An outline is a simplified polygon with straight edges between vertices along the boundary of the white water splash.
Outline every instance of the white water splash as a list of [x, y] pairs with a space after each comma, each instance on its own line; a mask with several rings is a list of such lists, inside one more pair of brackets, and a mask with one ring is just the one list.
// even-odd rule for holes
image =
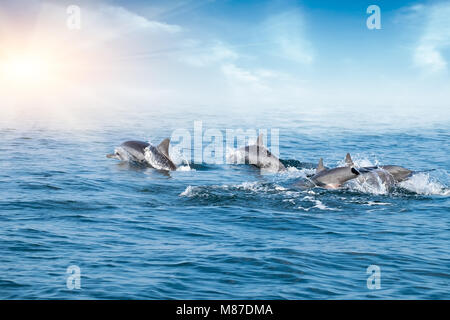
[[245, 162], [245, 152], [242, 150], [232, 148], [228, 146], [227, 145], [226, 154], [226, 162], [229, 164], [244, 164]]
[[214, 190], [237, 191], [249, 191], [253, 193], [288, 192], [287, 189], [277, 184], [263, 184], [257, 181], [253, 182], [244, 182], [240, 184], [230, 185], [220, 185], [198, 186], [189, 186], [178, 196], [184, 196], [191, 197], [196, 196], [207, 195], [209, 191]]
[[[316, 193], [310, 190], [301, 192], [289, 190], [277, 184], [262, 184], [259, 182], [245, 182], [237, 185], [221, 185], [199, 186], [188, 186], [184, 191], [179, 194], [180, 197], [208, 197], [211, 193], [211, 191], [215, 190], [238, 191], [238, 190], [245, 191], [249, 191], [253, 193], [276, 193], [283, 196], [283, 202], [291, 202], [294, 206], [297, 200], [310, 202], [314, 205], [310, 207], [297, 207], [297, 209], [308, 211], [315, 208], [320, 210], [331, 211], [341, 211], [340, 209], [327, 206], [320, 200], [316, 199]], [[300, 197], [306, 193], [309, 195], [302, 197]]]
[[195, 187], [189, 185], [182, 193], [181, 192], [179, 196], [186, 197], [192, 197], [196, 195], [196, 191]]
[[[419, 194], [426, 195], [441, 195], [446, 196], [450, 195], [450, 189], [433, 177], [428, 173], [419, 172], [413, 175], [403, 182], [398, 183], [398, 186], [409, 191]], [[346, 185], [350, 190], [377, 195], [383, 195], [388, 194], [391, 190], [390, 186], [385, 184], [380, 178], [375, 175], [374, 174], [373, 179], [363, 181], [356, 179], [348, 181]], [[365, 157], [356, 154], [352, 159], [356, 168], [364, 167], [379, 166], [380, 164], [379, 159], [371, 160]], [[345, 166], [345, 160], [338, 162], [338, 166]], [[445, 172], [447, 176], [449, 175]]]
[[258, 192], [264, 192], [266, 193], [272, 191], [281, 190], [285, 190], [284, 188], [278, 185], [272, 185], [274, 186], [261, 184], [262, 183], [255, 181], [257, 182], [245, 182], [238, 185], [226, 186], [227, 189], [233, 189], [249, 191], [257, 193]]
[[298, 209], [302, 209], [303, 210], [308, 211], [313, 208], [316, 208], [321, 210], [334, 211], [342, 211], [339, 209], [326, 206], [323, 202], [317, 199], [312, 196], [308, 195], [309, 196], [305, 196], [302, 200], [307, 201], [314, 203], [314, 206], [310, 207], [311, 208], [298, 207]]
[[[355, 167], [357, 168], [364, 167], [369, 167], [381, 165], [378, 159], [371, 160], [366, 157], [357, 154], [351, 156]], [[345, 159], [341, 159], [343, 160], [338, 161], [337, 166], [339, 167], [346, 166], [346, 164]]]
[[315, 169], [309, 169], [305, 168], [299, 169], [295, 167], [287, 167], [285, 171], [280, 171], [278, 175], [280, 179], [303, 179], [307, 177], [315, 174]]
[[381, 178], [375, 173], [367, 173], [370, 175], [370, 179], [354, 179], [347, 182], [346, 185], [350, 190], [377, 195], [383, 195], [388, 194], [390, 190], [390, 186], [383, 182]]
[[434, 178], [430, 177], [430, 173], [417, 173], [412, 176], [408, 179], [400, 183], [399, 182], [399, 186], [409, 191], [424, 195], [441, 195], [446, 196], [450, 195], [450, 189], [446, 187], [439, 182]]
[[159, 170], [166, 170], [158, 161], [154, 155], [149, 149], [148, 147], [144, 149], [144, 157], [146, 162], [152, 167]]
[[178, 146], [174, 146], [170, 145], [169, 152], [170, 157], [172, 161], [178, 168], [177, 170], [184, 171], [190, 171], [186, 169], [181, 169], [179, 168], [187, 167], [190, 169], [189, 161], [186, 159], [181, 148]]
[[387, 205], [391, 205], [391, 203], [385, 202], [380, 202], [370, 201], [368, 202], [364, 205], [371, 206], [376, 206], [376, 205], [380, 206]]
[[[191, 168], [188, 161], [183, 157], [183, 153], [176, 147], [170, 146], [169, 152], [170, 158], [177, 168], [176, 171], [194, 171], [196, 170]], [[148, 147], [144, 149], [144, 157], [147, 163], [152, 167], [159, 170], [166, 170], [158, 161]]]
[[196, 171], [196, 170], [192, 168], [188, 165], [180, 165], [182, 166], [178, 166], [176, 170], [177, 171]]

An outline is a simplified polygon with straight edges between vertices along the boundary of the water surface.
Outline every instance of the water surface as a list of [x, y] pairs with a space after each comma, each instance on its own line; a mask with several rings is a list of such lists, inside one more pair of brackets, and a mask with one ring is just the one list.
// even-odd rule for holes
[[[358, 118], [349, 125], [345, 117], [333, 122], [330, 115], [313, 115], [297, 112], [233, 113], [225, 117], [213, 112], [185, 111], [161, 116], [160, 112], [125, 115], [114, 121], [105, 120], [84, 126], [37, 120], [3, 121], [0, 129], [0, 299], [326, 299], [360, 299], [371, 298], [404, 299], [449, 299], [450, 247], [449, 188], [449, 122], [445, 120], [431, 125], [415, 122], [404, 127], [381, 121], [374, 123], [372, 117]], [[170, 150], [183, 169], [168, 174], [149, 168], [140, 168], [108, 159], [104, 156], [125, 140], [136, 139], [158, 143], [176, 129], [184, 128], [193, 133], [194, 121], [203, 121], [203, 129], [279, 129], [280, 156], [289, 168], [286, 173], [261, 175], [256, 168], [244, 165], [210, 164], [183, 164], [176, 151]], [[333, 167], [342, 162], [346, 152], [350, 152], [358, 165], [396, 164], [421, 172], [391, 191], [354, 185], [341, 190], [297, 190], [291, 184], [312, 171], [319, 158], [323, 157], [327, 166]], [[370, 264], [381, 267], [381, 290], [368, 290], [366, 270]], [[81, 290], [68, 290], [66, 268], [74, 264], [81, 268]]]

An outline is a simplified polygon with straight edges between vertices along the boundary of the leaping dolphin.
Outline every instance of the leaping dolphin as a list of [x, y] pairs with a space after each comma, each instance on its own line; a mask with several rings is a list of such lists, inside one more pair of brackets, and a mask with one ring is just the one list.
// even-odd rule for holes
[[264, 146], [263, 141], [263, 134], [260, 134], [258, 137], [255, 145], [251, 145], [240, 148], [238, 151], [244, 153], [245, 163], [253, 165], [264, 170], [271, 171], [281, 171], [286, 170], [285, 166], [281, 163], [279, 159], [275, 156]]
[[347, 166], [328, 169], [326, 169], [323, 164], [323, 158], [320, 159], [316, 169], [316, 173], [311, 177], [296, 184], [298, 186], [305, 188], [309, 188], [318, 186], [329, 189], [335, 189], [340, 187], [346, 182], [357, 177], [360, 173], [355, 167], [354, 169], [354, 164], [351, 158], [350, 154], [347, 153], [345, 161]]
[[316, 170], [316, 174], [309, 179], [316, 185], [316, 186], [333, 189], [341, 187], [344, 183], [348, 181], [357, 177], [360, 173], [355, 167], [354, 169], [354, 164], [349, 153], [347, 153], [345, 160], [346, 166], [330, 169], [326, 169], [323, 165], [323, 158], [320, 159]]
[[170, 158], [168, 148], [169, 150], [170, 139], [166, 138], [156, 147], [148, 143], [140, 141], [127, 141], [123, 143], [117, 148], [115, 148], [114, 154], [107, 154], [107, 158], [114, 158], [123, 161], [129, 161], [138, 163], [148, 165], [157, 169], [170, 171], [171, 170], [176, 170], [176, 166]]

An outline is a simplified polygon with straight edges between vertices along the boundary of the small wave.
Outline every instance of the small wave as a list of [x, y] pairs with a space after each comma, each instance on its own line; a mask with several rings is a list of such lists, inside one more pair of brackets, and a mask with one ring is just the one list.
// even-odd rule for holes
[[313, 191], [293, 191], [277, 184], [269, 183], [271, 184], [256, 182], [245, 182], [240, 184], [234, 185], [187, 186], [185, 190], [178, 195], [181, 197], [204, 199], [216, 199], [217, 197], [229, 199], [235, 199], [239, 192], [244, 192], [248, 195], [250, 193], [259, 196], [263, 196], [265, 201], [270, 198], [276, 202], [280, 201], [285, 204], [291, 204], [287, 207], [284, 205], [282, 206], [286, 208], [290, 207], [291, 209], [305, 211], [307, 212], [316, 209], [324, 211], [341, 211], [341, 209], [331, 207], [317, 198], [317, 194]]
[[340, 209], [336, 208], [329, 207], [322, 202], [322, 201], [317, 199], [310, 195], [304, 197], [300, 200], [310, 202], [314, 205], [310, 207], [308, 207], [298, 206], [297, 209], [299, 209], [303, 210], [307, 212], [315, 208], [320, 210], [329, 211], [341, 211]]
[[387, 205], [391, 205], [391, 203], [385, 202], [372, 201], [368, 201], [365, 205], [369, 206], [373, 206], [380, 205], [380, 206]]
[[316, 163], [304, 162], [294, 159], [280, 159], [280, 160], [286, 168], [291, 167], [301, 169], [311, 169], [315, 171], [317, 165]]
[[198, 186], [188, 186], [179, 196], [191, 197], [200, 196], [207, 196], [210, 192], [215, 190], [228, 191], [248, 191], [254, 193], [271, 193], [284, 192], [288, 190], [282, 186], [277, 184], [267, 183], [263, 183], [256, 181], [254, 182], [244, 182], [240, 184], [232, 185], [220, 185]]
[[250, 191], [256, 193], [263, 193], [280, 192], [284, 192], [288, 190], [284, 187], [278, 184], [274, 183], [262, 183], [257, 181], [255, 182], [246, 182], [236, 185], [230, 185], [232, 186], [227, 185], [223, 186], [225, 189], [230, 190], [239, 190]]
[[277, 190], [275, 189], [280, 188], [280, 190], [284, 190], [283, 187], [276, 185], [270, 185], [261, 183], [261, 182], [256, 181], [254, 182], [244, 182], [240, 184], [234, 185], [227, 185], [219, 186], [217, 187], [222, 188], [226, 190], [238, 190], [249, 191], [257, 193], [260, 192], [267, 192]]
[[315, 206], [313, 206], [313, 208], [317, 208], [321, 210], [336, 210], [338, 209], [328, 207], [325, 205], [319, 200], [315, 200]]
[[187, 197], [191, 197], [195, 196], [195, 190], [197, 189], [194, 189], [195, 187], [189, 185], [179, 196]]
[[280, 171], [278, 176], [290, 179], [294, 179], [305, 178], [309, 177], [315, 174], [315, 169], [305, 168], [287, 167], [286, 169], [288, 170], [284, 171]]

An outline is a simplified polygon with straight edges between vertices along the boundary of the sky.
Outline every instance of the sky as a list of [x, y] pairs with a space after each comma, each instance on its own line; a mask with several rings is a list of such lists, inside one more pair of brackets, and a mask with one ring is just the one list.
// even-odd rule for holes
[[[298, 108], [303, 110], [334, 109], [367, 111], [378, 108], [384, 112], [419, 112], [437, 115], [442, 119], [450, 120], [450, 1], [239, 1], [187, 0], [161, 1], [113, 0], [93, 1], [19, 0], [0, 2], [0, 103], [4, 115], [11, 114], [52, 112], [63, 114], [88, 113], [91, 117], [109, 110], [126, 110], [131, 107], [138, 109], [207, 106], [212, 110], [223, 108]], [[381, 29], [368, 29], [366, 21], [372, 15], [366, 11], [371, 4], [380, 7]], [[79, 8], [79, 19], [74, 19], [72, 6]]]

